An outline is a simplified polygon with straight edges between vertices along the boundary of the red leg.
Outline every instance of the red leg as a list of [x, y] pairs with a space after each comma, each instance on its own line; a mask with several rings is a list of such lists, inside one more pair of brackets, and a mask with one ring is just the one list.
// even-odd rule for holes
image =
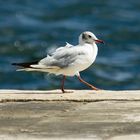
[[91, 89], [95, 90], [99, 90], [99, 89], [85, 81], [80, 77], [80, 76], [79, 74], [78, 77], [79, 81], [85, 84], [91, 88]]
[[66, 77], [64, 74], [62, 81], [61, 89], [63, 93], [65, 93], [64, 86], [64, 84]]
[[64, 88], [64, 84], [66, 77], [64, 74], [62, 81], [61, 89], [63, 93], [72, 93], [74, 91], [65, 91]]

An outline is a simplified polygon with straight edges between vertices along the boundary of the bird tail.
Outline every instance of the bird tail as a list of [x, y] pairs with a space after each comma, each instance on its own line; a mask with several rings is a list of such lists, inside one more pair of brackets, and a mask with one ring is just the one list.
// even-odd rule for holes
[[19, 63], [12, 63], [12, 65], [17, 66], [20, 68], [18, 69], [16, 70], [18, 71], [38, 71], [43, 72], [56, 73], [60, 68], [56, 66], [47, 66], [40, 64], [39, 65], [39, 61], [33, 61], [35, 62], [31, 62]]
[[16, 70], [18, 71], [23, 71], [24, 70], [29, 71], [33, 70], [31, 65], [39, 64], [37, 63], [40, 61], [33, 61], [35, 62], [31, 62], [19, 63], [12, 63], [12, 65], [20, 67], [20, 68]]

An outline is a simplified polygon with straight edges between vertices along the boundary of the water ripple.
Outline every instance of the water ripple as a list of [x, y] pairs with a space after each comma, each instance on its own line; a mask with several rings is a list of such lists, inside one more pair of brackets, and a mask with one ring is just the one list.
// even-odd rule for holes
[[[41, 2], [37, 0], [19, 0], [21, 1], [13, 0], [9, 0], [5, 1], [0, 1], [0, 77], [0, 88], [36, 89], [48, 89], [59, 88], [60, 84], [58, 81], [61, 80], [61, 76], [57, 77], [39, 73], [16, 72], [14, 67], [10, 65], [13, 62], [30, 61], [42, 58], [54, 47], [65, 45], [66, 41], [73, 44], [77, 44], [78, 35], [85, 30], [93, 31], [99, 38], [105, 40], [106, 44], [103, 46], [99, 45], [99, 53], [95, 64], [85, 71], [81, 73], [84, 79], [102, 88], [109, 89], [139, 89], [140, 85], [140, 77], [139, 73], [140, 69], [140, 41], [139, 37], [140, 27], [139, 29], [140, 21], [139, 15], [140, 11], [140, 5], [139, 0], [130, 0], [126, 1], [118, 0], [110, 0], [106, 1], [98, 0], [93, 1], [89, 0], [73, 0], [69, 1], [61, 0], [42, 0]], [[80, 84], [76, 78], [67, 78], [66, 87], [71, 88], [88, 88]]]

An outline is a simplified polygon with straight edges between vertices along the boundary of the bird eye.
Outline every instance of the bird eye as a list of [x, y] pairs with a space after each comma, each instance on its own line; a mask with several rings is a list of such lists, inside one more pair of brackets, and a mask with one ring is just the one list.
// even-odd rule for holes
[[91, 35], [88, 35], [89, 38], [91, 38]]

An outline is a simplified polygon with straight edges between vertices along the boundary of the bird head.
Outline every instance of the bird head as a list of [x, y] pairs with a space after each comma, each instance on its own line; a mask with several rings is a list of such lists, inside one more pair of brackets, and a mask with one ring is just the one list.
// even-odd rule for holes
[[105, 43], [103, 41], [98, 39], [92, 32], [86, 31], [82, 33], [81, 33], [79, 37], [79, 44], [83, 44], [88, 43], [88, 44], [101, 43]]

